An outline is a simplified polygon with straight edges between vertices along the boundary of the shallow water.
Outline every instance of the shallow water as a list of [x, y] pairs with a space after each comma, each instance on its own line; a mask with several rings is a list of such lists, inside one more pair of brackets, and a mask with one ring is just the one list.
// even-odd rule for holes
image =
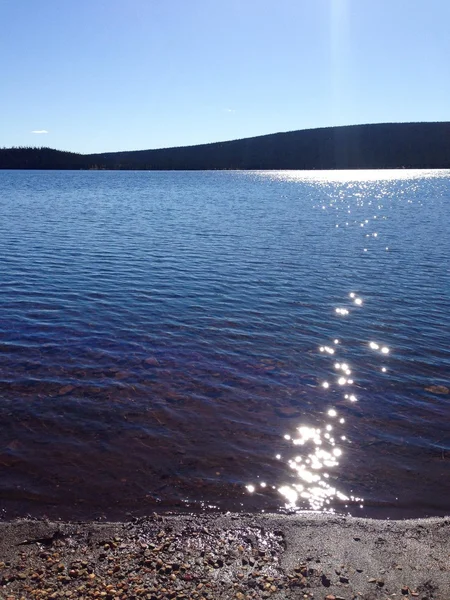
[[450, 171], [282, 172], [54, 172], [0, 171], [0, 501], [4, 518], [27, 514], [69, 518], [121, 518], [157, 510], [333, 510], [339, 513], [391, 518], [448, 514], [450, 491], [450, 235]]

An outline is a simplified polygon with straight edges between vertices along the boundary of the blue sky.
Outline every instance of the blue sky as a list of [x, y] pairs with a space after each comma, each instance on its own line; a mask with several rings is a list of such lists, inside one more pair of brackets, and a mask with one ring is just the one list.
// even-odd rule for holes
[[0, 0], [0, 76], [2, 81], [0, 99], [0, 146], [41, 145], [82, 152], [153, 148], [202, 143], [314, 127], [377, 122], [450, 120], [450, 0], [56, 0]]

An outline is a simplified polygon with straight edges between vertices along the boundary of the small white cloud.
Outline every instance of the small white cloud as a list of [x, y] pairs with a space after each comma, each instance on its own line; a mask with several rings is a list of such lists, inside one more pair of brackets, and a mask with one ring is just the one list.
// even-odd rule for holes
[[235, 113], [236, 111], [234, 109], [228, 108], [224, 110], [226, 111], [224, 112], [231, 113]]
[[30, 133], [37, 134], [47, 134], [50, 133], [46, 130], [34, 130]]

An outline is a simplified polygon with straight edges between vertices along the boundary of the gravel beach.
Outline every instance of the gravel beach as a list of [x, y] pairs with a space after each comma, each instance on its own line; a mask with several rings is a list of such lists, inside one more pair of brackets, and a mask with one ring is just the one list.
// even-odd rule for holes
[[107, 600], [144, 599], [148, 600], [227, 599], [248, 600], [268, 598], [276, 599], [381, 600], [407, 598], [423, 600], [450, 600], [450, 518], [397, 521], [382, 521], [310, 514], [284, 516], [239, 514], [213, 515], [155, 515], [127, 523], [74, 523], [22, 520], [0, 524], [0, 598], [5, 600], [34, 599], [103, 599]]

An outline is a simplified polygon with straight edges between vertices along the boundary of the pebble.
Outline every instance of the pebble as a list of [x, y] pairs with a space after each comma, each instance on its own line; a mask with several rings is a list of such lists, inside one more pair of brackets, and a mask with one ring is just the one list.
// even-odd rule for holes
[[64, 395], [69, 393], [75, 390], [75, 386], [71, 385], [67, 385], [59, 389], [58, 394], [60, 395]]
[[159, 366], [159, 361], [154, 357], [150, 357], [144, 360], [145, 365], [146, 364], [150, 366]]

